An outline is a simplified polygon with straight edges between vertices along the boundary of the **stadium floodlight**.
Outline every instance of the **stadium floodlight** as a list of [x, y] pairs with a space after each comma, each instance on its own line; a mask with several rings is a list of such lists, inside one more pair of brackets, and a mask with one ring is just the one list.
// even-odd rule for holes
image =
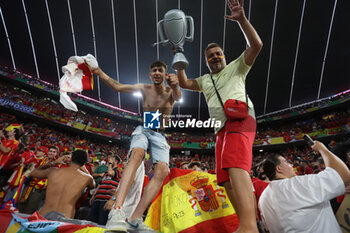
[[142, 96], [141, 92], [134, 92], [133, 94], [134, 96], [140, 98], [138, 97], [142, 97]]
[[176, 102], [180, 103], [183, 103], [183, 98], [181, 98], [181, 99]]
[[259, 152], [263, 152], [263, 149], [260, 149]]

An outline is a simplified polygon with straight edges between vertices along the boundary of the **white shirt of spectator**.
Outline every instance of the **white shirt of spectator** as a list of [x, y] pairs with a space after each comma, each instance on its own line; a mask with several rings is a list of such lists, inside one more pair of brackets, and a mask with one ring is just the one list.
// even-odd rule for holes
[[299, 233], [303, 232], [308, 233], [342, 233], [333, 213], [329, 200], [341, 195], [345, 193], [345, 186], [340, 176], [334, 169], [327, 167], [325, 170], [317, 174], [298, 176], [292, 178], [272, 181], [263, 192], [259, 201], [259, 207], [263, 221], [271, 233]]

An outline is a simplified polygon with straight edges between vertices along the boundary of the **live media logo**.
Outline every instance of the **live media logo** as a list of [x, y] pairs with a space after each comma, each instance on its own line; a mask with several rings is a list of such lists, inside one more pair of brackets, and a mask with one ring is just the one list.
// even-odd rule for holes
[[144, 112], [143, 117], [143, 124], [144, 128], [155, 129], [160, 129], [161, 127], [161, 114], [158, 109], [156, 112]]

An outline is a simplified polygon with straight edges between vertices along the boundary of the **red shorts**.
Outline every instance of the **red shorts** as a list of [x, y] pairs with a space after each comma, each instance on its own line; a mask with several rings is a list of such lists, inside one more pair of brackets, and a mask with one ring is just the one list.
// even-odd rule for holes
[[216, 154], [216, 165], [217, 181], [220, 185], [222, 182], [229, 181], [229, 176], [226, 168], [241, 168], [245, 170], [249, 173], [251, 169], [252, 159], [252, 148], [255, 137], [256, 127], [256, 122], [254, 118], [249, 115], [244, 120], [238, 121], [226, 121], [225, 125], [218, 133], [216, 141], [215, 156]]

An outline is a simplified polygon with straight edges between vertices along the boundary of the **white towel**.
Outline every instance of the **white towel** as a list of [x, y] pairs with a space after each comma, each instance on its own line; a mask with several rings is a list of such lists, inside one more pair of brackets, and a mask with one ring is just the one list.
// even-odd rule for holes
[[[60, 102], [64, 107], [73, 111], [78, 111], [76, 104], [71, 100], [67, 93], [67, 92], [76, 93], [80, 92], [84, 89], [83, 82], [83, 78], [92, 78], [91, 69], [95, 69], [98, 68], [98, 63], [95, 57], [90, 54], [84, 56], [73, 56], [68, 59], [67, 65], [62, 67], [62, 71], [64, 74], [59, 82], [60, 90]], [[87, 89], [89, 88], [84, 88]]]

